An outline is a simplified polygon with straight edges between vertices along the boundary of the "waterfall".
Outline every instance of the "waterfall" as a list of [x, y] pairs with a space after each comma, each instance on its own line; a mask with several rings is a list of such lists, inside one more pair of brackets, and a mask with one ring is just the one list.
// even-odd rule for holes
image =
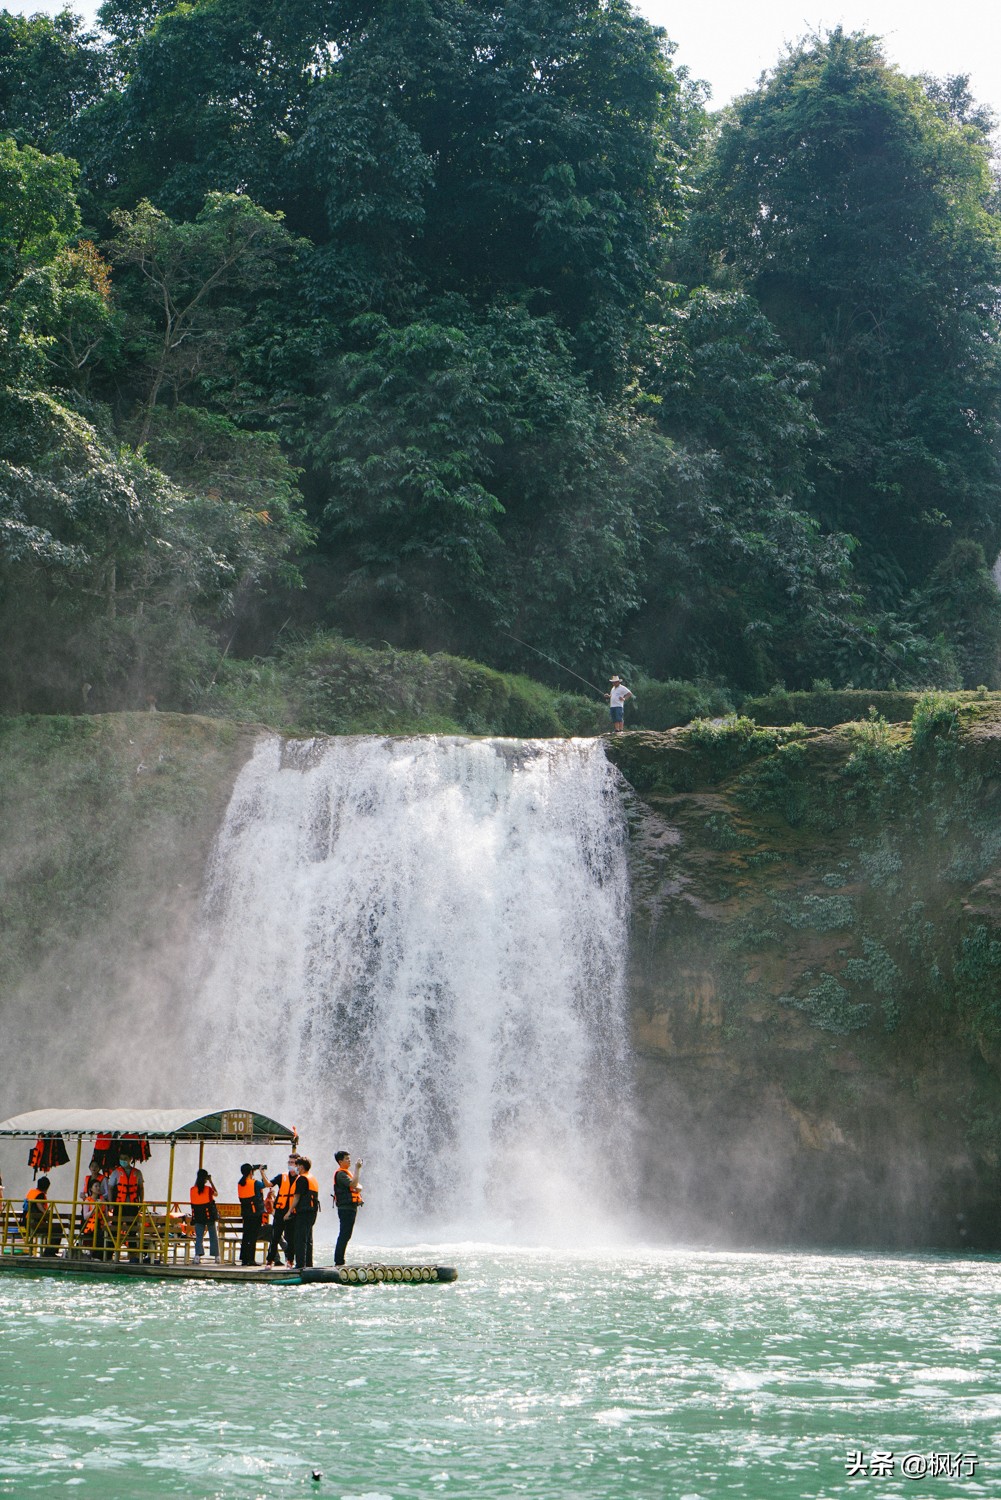
[[596, 741], [465, 740], [456, 738], [262, 740], [236, 784], [208, 874], [198, 1008], [209, 1029], [202, 1047], [211, 1094], [267, 1109], [300, 1128], [304, 1149], [320, 1162], [325, 1205], [334, 1149], [365, 1157], [365, 1234], [508, 1239], [573, 1239], [611, 1217], [606, 1176], [629, 1151], [629, 1052], [624, 990], [628, 905], [624, 825], [614, 772]]

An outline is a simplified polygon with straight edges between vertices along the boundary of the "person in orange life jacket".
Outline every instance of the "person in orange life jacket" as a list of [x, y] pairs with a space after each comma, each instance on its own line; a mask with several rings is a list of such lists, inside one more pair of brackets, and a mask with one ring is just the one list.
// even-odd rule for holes
[[190, 1189], [189, 1198], [191, 1205], [191, 1220], [195, 1233], [194, 1263], [199, 1264], [202, 1258], [205, 1228], [208, 1228], [209, 1235], [210, 1257], [218, 1262], [219, 1250], [217, 1225], [218, 1209], [215, 1202], [217, 1193], [210, 1174], [205, 1168], [199, 1168], [195, 1183]]
[[140, 1206], [144, 1201], [144, 1176], [129, 1156], [121, 1155], [117, 1166], [104, 1181], [103, 1190], [106, 1199], [111, 1206], [111, 1226], [119, 1232], [119, 1244], [128, 1243], [130, 1262], [138, 1262], [139, 1256], [135, 1252], [138, 1248], [138, 1240], [133, 1233], [140, 1217]]
[[352, 1175], [350, 1156], [346, 1151], [339, 1151], [334, 1155], [337, 1165], [333, 1181], [333, 1197], [339, 1220], [339, 1233], [335, 1248], [334, 1265], [344, 1265], [346, 1249], [353, 1232], [358, 1208], [363, 1204], [359, 1179], [362, 1163], [360, 1158], [355, 1171]]
[[103, 1185], [107, 1175], [96, 1156], [91, 1160], [84, 1184], [83, 1195], [85, 1202], [92, 1204], [103, 1198]]
[[45, 1175], [37, 1179], [36, 1185], [29, 1189], [24, 1202], [23, 1213], [26, 1238], [33, 1238], [37, 1235], [40, 1241], [39, 1253], [50, 1258], [56, 1255], [63, 1236], [62, 1224], [49, 1207], [47, 1195], [51, 1180]]
[[111, 1203], [124, 1203], [136, 1204], [144, 1202], [144, 1181], [142, 1172], [137, 1168], [131, 1158], [123, 1155], [119, 1159], [119, 1163], [106, 1179], [103, 1185], [104, 1197]]
[[50, 1179], [46, 1176], [41, 1176], [37, 1181], [27, 1192], [22, 1205], [21, 1218], [22, 1223], [27, 1227], [37, 1223], [47, 1210], [47, 1192], [50, 1185]]
[[[240, 1253], [240, 1265], [254, 1266], [256, 1262], [256, 1246], [262, 1229], [264, 1209], [264, 1186], [266, 1182], [260, 1169], [245, 1162], [241, 1167], [241, 1176], [237, 1191], [240, 1203], [243, 1226]], [[255, 1170], [261, 1173], [260, 1178], [256, 1180], [253, 1175]]]
[[96, 1155], [91, 1161], [85, 1181], [83, 1193], [84, 1208], [81, 1217], [81, 1234], [90, 1238], [91, 1246], [95, 1251], [106, 1243], [106, 1235], [104, 1223], [99, 1214], [99, 1207], [104, 1199], [104, 1186], [107, 1175]]
[[291, 1211], [294, 1221], [295, 1267], [300, 1270], [313, 1264], [313, 1227], [320, 1207], [318, 1182], [311, 1174], [312, 1164], [310, 1158], [299, 1156], [298, 1161], [298, 1174], [295, 1180]]
[[272, 1185], [275, 1189], [275, 1199], [271, 1234], [266, 1263], [267, 1267], [273, 1267], [282, 1251], [288, 1268], [294, 1264], [294, 1230], [295, 1222], [292, 1211], [292, 1199], [295, 1181], [299, 1171], [298, 1156], [292, 1153], [288, 1159], [287, 1170]]

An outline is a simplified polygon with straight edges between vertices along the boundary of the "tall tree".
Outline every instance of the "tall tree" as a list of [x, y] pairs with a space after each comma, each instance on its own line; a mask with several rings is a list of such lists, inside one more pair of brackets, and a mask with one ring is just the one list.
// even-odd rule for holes
[[811, 460], [820, 431], [811, 406], [817, 369], [790, 357], [755, 301], [745, 294], [712, 292], [702, 288], [678, 300], [649, 336], [640, 403], [663, 442], [662, 477], [647, 525], [645, 603], [628, 629], [628, 647], [656, 676], [721, 676], [745, 690], [769, 686], [777, 678], [806, 686], [823, 669], [832, 637], [857, 628], [849, 572], [850, 541], [842, 535], [825, 534], [809, 513], [812, 500]]
[[997, 460], [1001, 421], [999, 366], [1001, 242], [982, 118], [968, 119], [942, 95], [888, 66], [876, 39], [839, 30], [793, 49], [756, 92], [743, 97], [724, 115], [709, 160], [690, 238], [701, 247], [705, 265], [751, 290], [790, 349], [820, 369], [816, 409], [829, 437], [828, 468], [817, 473], [813, 508], [824, 524], [860, 537], [857, 565], [882, 602], [895, 608], [962, 534], [976, 538], [994, 554], [1001, 540], [1001, 481]]
[[344, 250], [371, 246], [377, 223], [390, 217], [395, 243], [411, 258], [413, 280], [433, 295], [458, 292], [481, 306], [498, 297], [522, 299], [532, 310], [554, 318], [572, 335], [581, 363], [605, 384], [621, 372], [639, 307], [657, 282], [663, 229], [677, 211], [677, 165], [665, 121], [676, 90], [665, 36], [636, 15], [626, 0], [507, 0], [502, 6], [483, 0], [391, 0], [370, 13], [363, 28], [338, 35], [339, 58], [311, 97], [308, 128], [295, 154], [306, 185], [326, 206], [329, 228], [312, 231]]
[[82, 23], [66, 9], [53, 18], [40, 14], [25, 18], [0, 9], [0, 132], [12, 135], [18, 143], [32, 145], [47, 152], [66, 149], [71, 125], [83, 111], [100, 100], [110, 77], [109, 59], [97, 36], [84, 30]]
[[63, 156], [47, 156], [29, 145], [19, 147], [12, 137], [0, 137], [0, 384], [11, 384], [40, 375], [44, 366], [44, 349], [39, 340], [42, 305], [47, 301], [52, 263], [79, 227], [80, 213], [74, 191], [78, 174], [76, 164]]
[[113, 35], [112, 52], [121, 71], [120, 84], [76, 123], [76, 151], [85, 168], [85, 185], [96, 203], [130, 209], [146, 197], [173, 217], [194, 217], [208, 192], [244, 193], [273, 211], [288, 207], [290, 150], [303, 128], [305, 104], [310, 88], [329, 63], [321, 15], [330, 8], [318, 0], [201, 0], [176, 6], [152, 0], [112, 0], [100, 13]]
[[[272, 438], [245, 435], [224, 419], [184, 412], [154, 432], [163, 458], [186, 481], [184, 491], [107, 431], [107, 413], [83, 415], [64, 386], [76, 384], [114, 315], [108, 267], [91, 243], [75, 241], [80, 219], [74, 163], [16, 143], [0, 137], [0, 640], [0, 703], [19, 708], [82, 708], [84, 689], [95, 689], [90, 707], [138, 706], [150, 690], [181, 707], [187, 700], [192, 672], [212, 654], [211, 625], [273, 579], [295, 583], [288, 555], [309, 541], [291, 471]], [[266, 241], [288, 242], [275, 219], [250, 205], [221, 205], [194, 229], [186, 286], [200, 269], [207, 283], [205, 239], [219, 256], [219, 240], [247, 247], [247, 217]], [[192, 315], [184, 325], [196, 336], [204, 330]], [[242, 289], [250, 296], [261, 282], [252, 276]], [[212, 219], [218, 208], [230, 236]], [[50, 389], [54, 376], [64, 389]]]
[[383, 628], [408, 644], [428, 644], [477, 651], [499, 661], [518, 657], [497, 635], [498, 628], [582, 660], [591, 659], [637, 603], [639, 468], [631, 464], [632, 438], [628, 423], [604, 410], [589, 393], [555, 324], [510, 307], [474, 315], [458, 299], [401, 329], [373, 316], [354, 332], [359, 348], [335, 362], [330, 398], [311, 445], [330, 478], [325, 520], [338, 580], [338, 615], [357, 629]]
[[125, 71], [124, 85], [79, 123], [79, 150], [92, 190], [128, 209], [145, 197], [173, 216], [192, 217], [208, 191], [245, 192], [324, 248], [316, 275], [318, 294], [338, 317], [373, 309], [396, 315], [422, 293], [458, 292], [484, 303], [498, 295], [525, 298], [573, 332], [582, 360], [607, 380], [622, 370], [633, 317], [656, 278], [663, 226], [677, 210], [677, 164], [665, 121], [676, 90], [665, 36], [636, 15], [627, 0], [387, 0], [379, 5], [295, 0], [202, 0], [170, 10], [153, 0], [112, 0], [101, 15], [116, 33]]
[[178, 223], [144, 199], [132, 213], [119, 209], [113, 216], [117, 231], [109, 249], [115, 263], [133, 272], [132, 300], [139, 310], [135, 342], [146, 368], [146, 389], [135, 418], [135, 444], [140, 447], [149, 437], [158, 400], [168, 391], [174, 406], [194, 389], [223, 405], [227, 387], [240, 386], [241, 329], [253, 315], [255, 304], [265, 293], [289, 281], [297, 245], [277, 217], [240, 194], [210, 194], [194, 221]]

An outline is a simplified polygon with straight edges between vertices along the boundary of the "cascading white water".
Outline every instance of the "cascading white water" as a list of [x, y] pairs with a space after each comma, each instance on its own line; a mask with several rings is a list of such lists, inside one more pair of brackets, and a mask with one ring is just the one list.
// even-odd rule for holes
[[595, 741], [517, 741], [440, 738], [283, 741], [262, 740], [238, 780], [216, 848], [207, 891], [200, 1012], [211, 1019], [206, 1085], [299, 1125], [304, 1145], [326, 1167], [339, 1146], [366, 1158], [366, 1234], [571, 1239], [609, 1216], [600, 1185], [609, 1160], [625, 1151], [629, 1116], [628, 1039], [623, 990], [628, 898], [623, 817], [613, 770]]

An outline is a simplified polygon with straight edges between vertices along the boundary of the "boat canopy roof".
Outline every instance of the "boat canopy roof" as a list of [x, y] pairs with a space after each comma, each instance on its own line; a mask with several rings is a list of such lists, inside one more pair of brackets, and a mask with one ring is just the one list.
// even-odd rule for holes
[[297, 1132], [266, 1115], [244, 1109], [141, 1109], [63, 1108], [28, 1111], [0, 1122], [0, 1137], [33, 1138], [55, 1135], [89, 1137], [103, 1135], [122, 1138], [144, 1138], [150, 1141], [218, 1141], [249, 1142], [295, 1141]]

